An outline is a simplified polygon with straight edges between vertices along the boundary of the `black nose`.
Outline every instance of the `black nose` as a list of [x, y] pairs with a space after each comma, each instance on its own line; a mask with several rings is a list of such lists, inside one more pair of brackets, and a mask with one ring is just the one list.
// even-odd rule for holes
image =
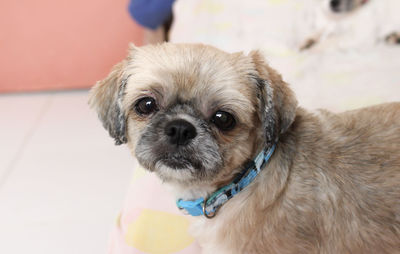
[[191, 139], [195, 138], [197, 134], [196, 129], [192, 124], [187, 121], [180, 119], [178, 120], [174, 120], [168, 123], [165, 128], [165, 133], [168, 137], [171, 144], [178, 145], [187, 145]]
[[330, 2], [330, 6], [332, 10], [336, 12], [339, 11], [340, 3], [341, 0], [331, 0]]

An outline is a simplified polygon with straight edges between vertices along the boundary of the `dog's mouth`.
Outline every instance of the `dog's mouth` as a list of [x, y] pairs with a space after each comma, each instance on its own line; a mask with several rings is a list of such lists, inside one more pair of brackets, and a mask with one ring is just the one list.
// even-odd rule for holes
[[164, 125], [160, 124], [161, 120], [166, 121], [165, 119], [161, 119], [160, 122], [156, 122], [149, 125], [140, 138], [135, 148], [135, 155], [141, 165], [151, 171], [157, 173], [159, 177], [166, 181], [183, 181], [202, 180], [213, 175], [218, 171], [223, 163], [222, 158], [219, 152], [219, 146], [209, 132], [198, 127], [198, 134], [195, 139], [191, 139], [187, 144], [172, 144], [164, 132]]
[[179, 170], [192, 169], [197, 170], [201, 170], [203, 167], [201, 161], [189, 156], [185, 156], [180, 154], [167, 154], [157, 160], [166, 166], [172, 169]]

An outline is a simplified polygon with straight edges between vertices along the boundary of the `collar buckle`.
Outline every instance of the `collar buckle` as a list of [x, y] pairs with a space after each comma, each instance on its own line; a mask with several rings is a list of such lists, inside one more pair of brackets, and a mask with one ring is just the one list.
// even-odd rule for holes
[[202, 204], [202, 208], [203, 214], [207, 219], [213, 219], [211, 218], [215, 217], [216, 214], [218, 209], [216, 209], [213, 211], [209, 213], [207, 213], [206, 209], [206, 205], [208, 200], [208, 196]]

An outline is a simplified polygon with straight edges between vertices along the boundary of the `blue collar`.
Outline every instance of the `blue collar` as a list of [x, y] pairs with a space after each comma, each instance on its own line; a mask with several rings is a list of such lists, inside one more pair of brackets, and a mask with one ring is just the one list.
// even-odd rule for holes
[[206, 199], [202, 197], [198, 199], [194, 200], [185, 200], [179, 199], [176, 203], [179, 209], [184, 209], [188, 213], [193, 216], [198, 216], [203, 215], [208, 218], [211, 218], [215, 216], [218, 209], [229, 200], [250, 184], [261, 171], [265, 166], [272, 155], [275, 149], [276, 145], [274, 143], [271, 147], [263, 149], [257, 156], [254, 160], [247, 163], [244, 168], [233, 181], [233, 182], [221, 188], [213, 193]]

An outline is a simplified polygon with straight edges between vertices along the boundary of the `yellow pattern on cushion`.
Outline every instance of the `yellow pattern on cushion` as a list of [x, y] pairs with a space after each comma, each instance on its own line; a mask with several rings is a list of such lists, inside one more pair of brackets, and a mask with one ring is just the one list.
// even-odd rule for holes
[[225, 9], [224, 5], [215, 0], [203, 0], [202, 2], [201, 0], [194, 10], [195, 13], [208, 12], [206, 13], [214, 14], [212, 15], [218, 14], [223, 11], [224, 7]]
[[385, 98], [383, 98], [376, 96], [365, 96], [361, 97], [353, 96], [350, 98], [348, 98], [342, 106], [344, 107], [344, 110], [351, 110], [360, 108], [374, 105], [378, 104], [383, 103], [385, 102]]
[[132, 181], [134, 182], [139, 179], [143, 177], [148, 174], [148, 171], [147, 171], [143, 168], [140, 166], [138, 166], [134, 169], [133, 174]]
[[185, 217], [165, 212], [147, 209], [143, 209], [137, 219], [128, 225], [127, 231], [125, 236], [125, 240], [128, 245], [134, 247], [143, 252], [152, 254], [163, 253], [173, 253], [182, 250], [192, 244], [194, 240], [188, 233], [189, 222]]
[[121, 212], [119, 212], [116, 218], [115, 222], [117, 227], [120, 228], [121, 228], [121, 216], [122, 216]]

